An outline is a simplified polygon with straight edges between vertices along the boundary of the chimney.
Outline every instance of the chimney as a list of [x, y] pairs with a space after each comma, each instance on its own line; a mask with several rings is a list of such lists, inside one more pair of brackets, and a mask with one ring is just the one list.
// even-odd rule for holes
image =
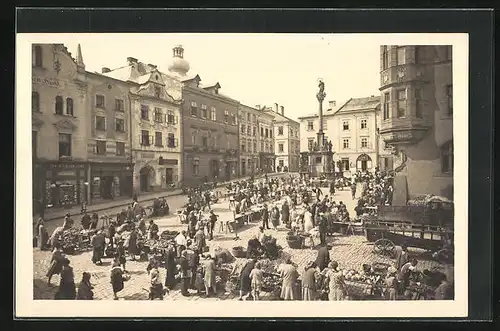
[[274, 109], [276, 113], [279, 113], [278, 109], [279, 107], [277, 103], [274, 103]]
[[102, 67], [101, 72], [102, 73], [109, 73], [111, 71], [110, 68], [106, 67]]
[[138, 59], [131, 57], [127, 57], [127, 61], [129, 65], [136, 64], [138, 63]]
[[280, 113], [283, 117], [284, 115], [284, 106], [280, 106]]
[[336, 101], [329, 101], [329, 106], [330, 108], [334, 108], [336, 105]]
[[150, 70], [154, 70], [157, 69], [157, 65], [152, 64], [148, 64], [148, 68], [149, 66]]

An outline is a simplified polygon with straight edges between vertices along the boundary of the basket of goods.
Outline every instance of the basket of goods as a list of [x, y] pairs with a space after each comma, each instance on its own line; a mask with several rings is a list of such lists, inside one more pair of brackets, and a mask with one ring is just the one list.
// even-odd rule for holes
[[295, 235], [287, 235], [286, 240], [289, 247], [293, 249], [301, 249], [303, 246], [303, 237]]
[[280, 275], [276, 273], [272, 272], [266, 272], [263, 274], [262, 287], [262, 291], [272, 293], [276, 291], [281, 291], [281, 287], [282, 281]]
[[65, 231], [61, 234], [60, 239], [62, 251], [66, 254], [70, 255], [75, 254], [79, 247], [78, 246], [80, 242], [80, 231], [76, 229], [72, 228]]
[[240, 289], [240, 277], [235, 275], [234, 275], [229, 278], [225, 285], [225, 292], [228, 293], [238, 294]]
[[246, 257], [246, 250], [241, 246], [237, 246], [232, 248], [232, 255], [237, 258], [242, 258]]
[[281, 249], [279, 248], [282, 248], [277, 245], [277, 239], [271, 236], [265, 235], [262, 240], [262, 246], [263, 246], [266, 257], [267, 257], [271, 259], [276, 259], [279, 257]]
[[161, 233], [160, 238], [166, 240], [171, 240], [175, 239], [175, 238], [179, 233], [179, 231], [172, 231], [166, 230]]
[[217, 264], [225, 264], [230, 263], [234, 261], [234, 256], [226, 249], [216, 248], [214, 254], [215, 252], [215, 259]]

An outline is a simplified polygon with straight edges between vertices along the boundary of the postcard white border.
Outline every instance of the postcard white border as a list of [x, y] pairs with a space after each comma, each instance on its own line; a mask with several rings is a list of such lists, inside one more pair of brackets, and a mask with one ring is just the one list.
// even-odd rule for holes
[[[15, 269], [15, 317], [22, 317], [168, 317], [212, 317], [227, 318], [242, 317], [288, 318], [313, 317], [320, 318], [338, 317], [342, 318], [369, 317], [379, 318], [386, 317], [467, 317], [468, 307], [468, 133], [468, 34], [437, 34], [424, 33], [420, 34], [335, 34], [340, 44], [343, 38], [358, 38], [360, 43], [377, 38], [380, 45], [453, 45], [454, 129], [455, 162], [454, 173], [455, 224], [455, 300], [446, 302], [434, 301], [391, 301], [295, 302], [261, 302], [217, 301], [198, 300], [194, 302], [174, 301], [63, 301], [33, 300], [32, 205], [24, 198], [32, 195], [31, 149], [31, 109], [30, 105], [31, 75], [31, 43], [57, 43], [60, 34], [16, 34], [16, 95], [15, 99], [16, 111], [16, 170], [15, 174], [16, 178]], [[76, 39], [79, 34], [70, 34]]]

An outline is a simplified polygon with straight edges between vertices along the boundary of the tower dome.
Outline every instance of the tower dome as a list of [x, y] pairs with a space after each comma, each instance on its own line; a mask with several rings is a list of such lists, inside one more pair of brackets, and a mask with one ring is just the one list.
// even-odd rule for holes
[[184, 59], [183, 55], [184, 53], [184, 48], [180, 45], [173, 47], [173, 57], [172, 61], [168, 67], [169, 71], [180, 76], [185, 76], [190, 69], [190, 66], [188, 61]]

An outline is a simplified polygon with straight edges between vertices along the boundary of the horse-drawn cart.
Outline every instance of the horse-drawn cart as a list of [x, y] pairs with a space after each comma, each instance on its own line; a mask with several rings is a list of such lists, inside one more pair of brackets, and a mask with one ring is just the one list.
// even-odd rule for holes
[[421, 205], [405, 206], [382, 206], [377, 216], [368, 218], [364, 222], [365, 233], [368, 241], [374, 243], [374, 253], [393, 257], [395, 245], [404, 245], [408, 247], [412, 247], [424, 249], [432, 252], [435, 259], [444, 263], [453, 261], [454, 249], [453, 210], [453, 202], [442, 200], [434, 198], [430, 199]]

